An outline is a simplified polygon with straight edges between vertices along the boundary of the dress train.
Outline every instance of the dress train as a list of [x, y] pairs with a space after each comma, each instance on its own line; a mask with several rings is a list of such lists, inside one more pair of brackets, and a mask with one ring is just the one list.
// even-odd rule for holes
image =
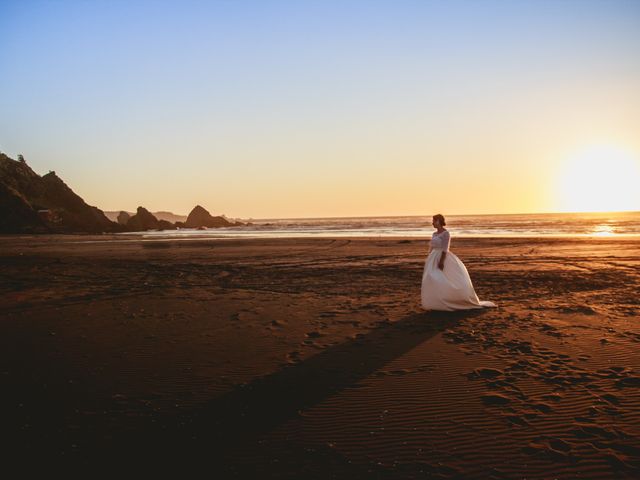
[[487, 307], [496, 307], [495, 303], [488, 301], [481, 301], [476, 294], [466, 267], [456, 255], [448, 250], [444, 263], [444, 270], [439, 270], [438, 265], [443, 249], [439, 248], [433, 248], [426, 259], [422, 278], [421, 295], [421, 307], [427, 310], [439, 310], [448, 311], [472, 309], [477, 309]]

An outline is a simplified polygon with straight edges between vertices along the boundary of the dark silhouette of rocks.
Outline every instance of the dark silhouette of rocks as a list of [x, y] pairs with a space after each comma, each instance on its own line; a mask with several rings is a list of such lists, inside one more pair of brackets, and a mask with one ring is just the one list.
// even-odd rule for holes
[[124, 231], [121, 226], [109, 220], [99, 208], [85, 204], [83, 199], [76, 194], [52, 171], [43, 176], [36, 174], [23, 159], [17, 161], [0, 152], [0, 231], [4, 233], [96, 233]]
[[174, 223], [179, 221], [184, 222], [188, 216], [175, 214], [171, 212], [165, 211], [156, 211], [158, 212], [153, 212], [154, 216], [160, 220], [165, 220], [169, 222]]
[[120, 212], [117, 217], [117, 223], [125, 226], [131, 217], [131, 215], [130, 214], [124, 211], [120, 211]]
[[151, 213], [143, 207], [139, 206], [135, 215], [129, 218], [126, 227], [128, 231], [162, 230], [170, 230], [177, 229], [175, 225], [165, 220], [159, 220]]
[[[185, 222], [188, 216], [184, 215], [174, 214], [173, 212], [165, 211], [156, 211], [151, 213], [159, 220], [165, 220], [172, 223], [177, 222]], [[104, 213], [111, 221], [117, 222], [117, 217], [124, 211], [118, 210], [120, 211], [104, 211]], [[135, 215], [135, 212], [125, 211], [123, 212], [131, 216]]]
[[59, 219], [58, 224], [62, 227], [62, 231], [66, 231], [89, 232], [93, 233], [118, 231], [117, 225], [107, 219], [101, 210], [94, 206], [90, 206], [85, 203], [83, 199], [76, 194], [52, 171], [41, 177], [44, 185], [44, 203], [47, 208], [57, 213]]
[[135, 215], [130, 218], [126, 224], [127, 230], [132, 231], [139, 231], [150, 230], [159, 228], [159, 222], [157, 218], [147, 210], [143, 207], [139, 206]]
[[166, 220], [158, 220], [158, 228], [161, 230], [174, 230], [177, 228], [176, 225]]
[[0, 182], [0, 232], [5, 233], [47, 233], [49, 229], [29, 203], [23, 196], [12, 188]]
[[231, 222], [222, 216], [213, 216], [205, 209], [198, 204], [190, 213], [187, 218], [186, 222], [184, 222], [184, 226], [188, 228], [197, 228], [202, 227], [213, 228], [233, 226], [243, 224], [240, 222]]
[[[0, 152], [0, 233], [112, 233], [128, 231], [165, 230], [180, 228], [213, 228], [245, 225], [241, 222], [229, 220], [224, 216], [213, 216], [205, 209], [198, 204], [187, 217], [167, 212], [157, 212], [162, 217], [157, 217], [144, 208], [139, 206], [134, 216], [125, 211], [108, 212], [109, 218], [102, 210], [87, 204], [52, 171], [42, 176], [35, 173], [29, 166], [21, 154], [17, 162]], [[186, 219], [186, 221], [171, 223], [171, 219]]]

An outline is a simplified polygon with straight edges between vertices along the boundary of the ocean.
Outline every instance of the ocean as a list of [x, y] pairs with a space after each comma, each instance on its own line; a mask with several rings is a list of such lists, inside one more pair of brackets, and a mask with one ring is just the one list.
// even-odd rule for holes
[[[430, 237], [433, 230], [430, 216], [347, 217], [329, 218], [291, 218], [250, 220], [252, 225], [224, 228], [212, 228], [204, 230], [185, 229], [143, 232], [143, 238], [154, 239], [169, 238], [269, 238], [317, 237]], [[640, 236], [640, 211], [636, 212], [588, 213], [520, 214], [465, 215], [447, 215], [447, 229], [456, 237], [561, 237], [572, 236], [615, 237]], [[132, 233], [124, 233], [118, 235], [132, 235]], [[141, 235], [137, 231], [134, 235]]]

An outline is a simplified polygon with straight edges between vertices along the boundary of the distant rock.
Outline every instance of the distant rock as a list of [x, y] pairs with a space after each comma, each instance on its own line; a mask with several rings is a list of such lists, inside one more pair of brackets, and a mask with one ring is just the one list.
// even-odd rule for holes
[[122, 225], [126, 225], [129, 220], [131, 216], [128, 212], [122, 211], [121, 210], [116, 219], [118, 224]]
[[176, 214], [168, 211], [158, 211], [156, 212], [152, 212], [155, 217], [159, 220], [164, 220], [173, 223], [178, 222], [182, 222], [186, 221], [187, 217], [188, 216]]
[[[118, 222], [118, 217], [122, 211], [118, 210], [119, 211], [104, 211], [105, 216], [110, 220], [116, 223]], [[123, 212], [129, 215], [129, 216], [133, 216], [135, 212], [131, 212], [125, 211]]]
[[[166, 211], [157, 211], [155, 212], [150, 212], [159, 220], [165, 220], [172, 223], [177, 222], [183, 222], [187, 219], [187, 215], [181, 215]], [[122, 211], [104, 211], [105, 215], [111, 220], [115, 222]], [[123, 211], [130, 216], [135, 215], [135, 212]]]
[[7, 233], [95, 233], [124, 231], [123, 227], [111, 221], [96, 207], [88, 205], [76, 194], [52, 171], [43, 176], [36, 174], [23, 159], [16, 161], [1, 153], [0, 155], [0, 232]]
[[151, 213], [143, 207], [138, 207], [135, 215], [131, 216], [127, 222], [126, 227], [128, 231], [164, 230], [175, 230], [176, 226], [171, 222], [164, 220], [159, 220]]
[[214, 228], [234, 226], [242, 223], [239, 222], [231, 222], [222, 216], [213, 216], [205, 209], [198, 204], [189, 214], [185, 223], [184, 226], [188, 228], [196, 228], [203, 227]]
[[126, 224], [127, 230], [132, 231], [142, 231], [155, 229], [159, 229], [159, 223], [158, 219], [147, 210], [144, 207], [138, 206], [136, 214], [131, 217]]
[[96, 207], [88, 205], [52, 171], [42, 176], [35, 173], [21, 155], [17, 161], [0, 152], [0, 233], [109, 233], [158, 229], [166, 230], [180, 228], [212, 228], [245, 225], [241, 222], [221, 216], [213, 216], [201, 206], [196, 206], [187, 217], [164, 211], [155, 215], [139, 206], [135, 214], [126, 211], [104, 212]]
[[176, 225], [166, 220], [159, 220], [158, 223], [158, 229], [163, 230], [174, 230], [177, 228]]

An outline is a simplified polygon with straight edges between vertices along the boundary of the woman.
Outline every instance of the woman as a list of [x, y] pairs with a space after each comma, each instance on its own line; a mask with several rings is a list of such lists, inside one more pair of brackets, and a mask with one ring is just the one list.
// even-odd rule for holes
[[439, 214], [433, 216], [433, 226], [437, 231], [433, 233], [430, 246], [430, 252], [425, 262], [421, 291], [421, 303], [423, 308], [427, 310], [442, 310], [447, 311], [471, 309], [497, 306], [492, 302], [479, 300], [475, 292], [470, 278], [467, 269], [458, 257], [449, 251], [450, 234], [444, 227], [446, 223], [443, 215]]

